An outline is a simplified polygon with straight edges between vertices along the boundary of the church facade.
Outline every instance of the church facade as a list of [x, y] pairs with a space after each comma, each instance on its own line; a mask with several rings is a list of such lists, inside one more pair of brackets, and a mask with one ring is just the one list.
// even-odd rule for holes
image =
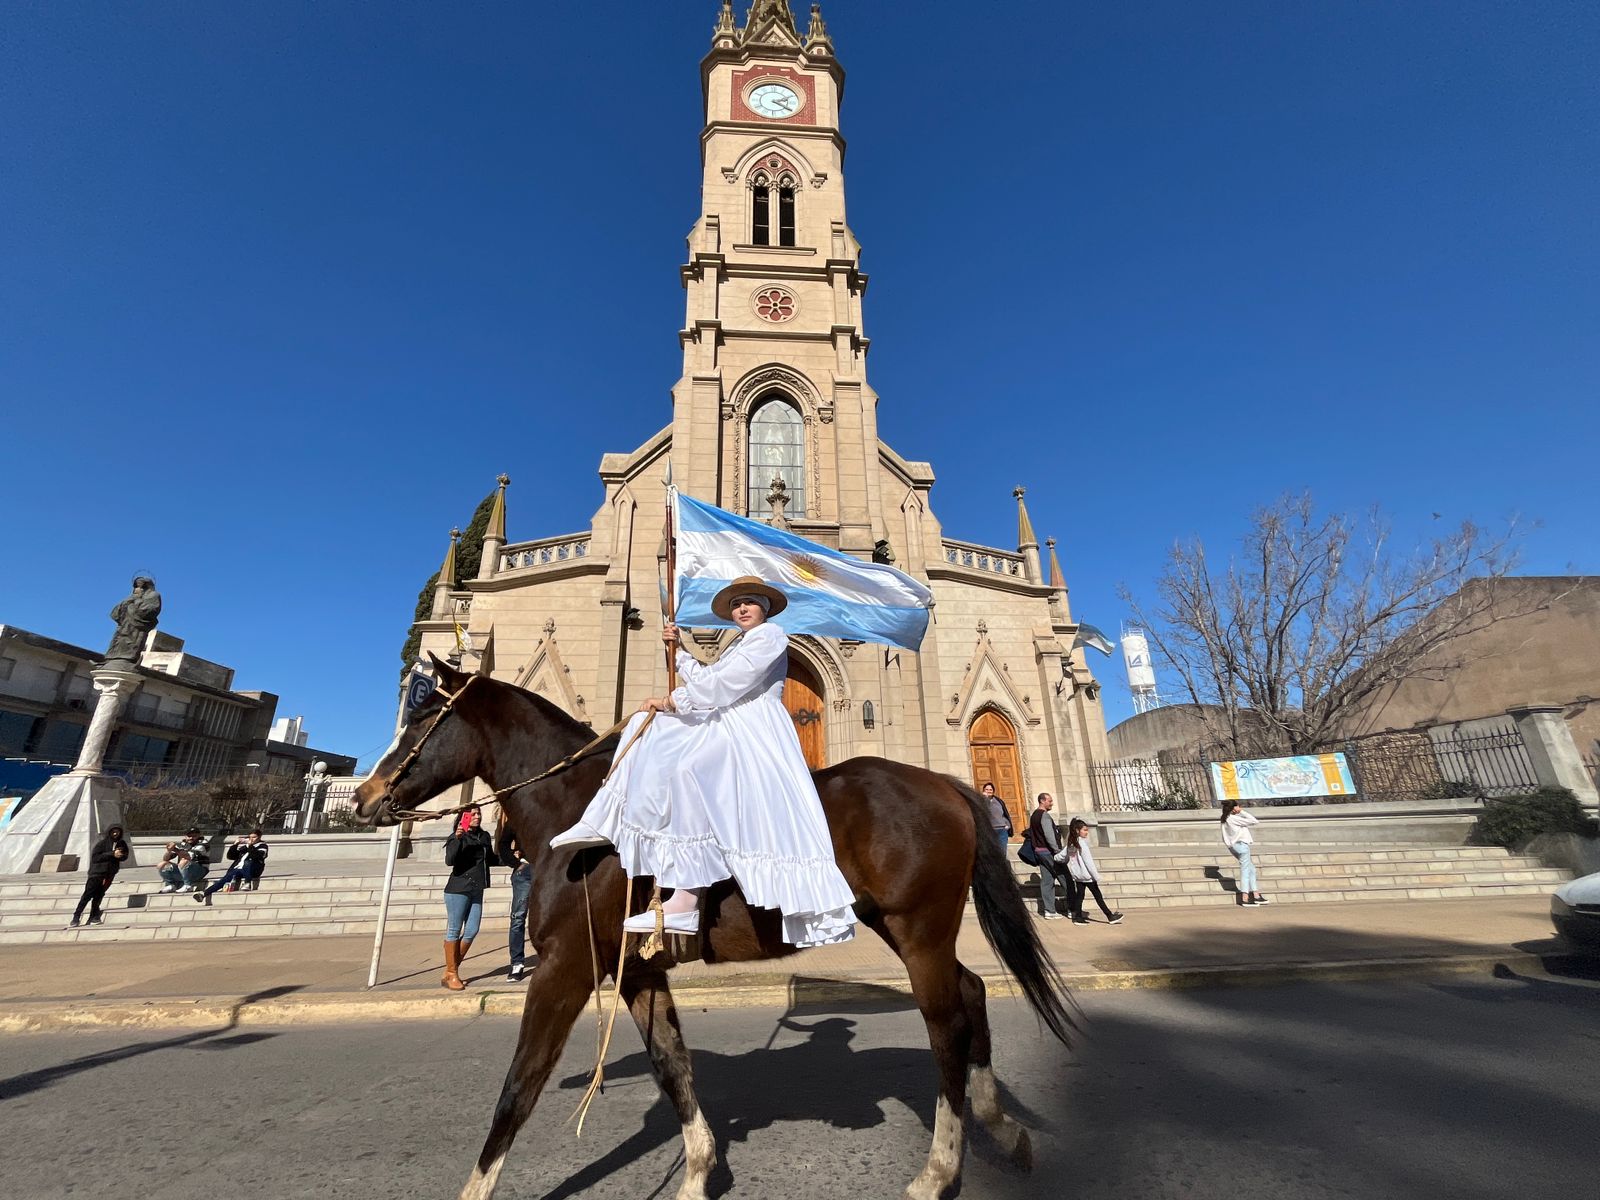
[[[816, 767], [869, 753], [996, 784], [1020, 830], [1037, 792], [1055, 792], [1064, 813], [1089, 809], [1089, 764], [1109, 759], [1099, 688], [1084, 659], [1053, 542], [1042, 555], [1019, 487], [1015, 493], [1019, 532], [1015, 549], [983, 546], [946, 536], [931, 507], [931, 464], [906, 459], [878, 438], [864, 311], [867, 280], [847, 218], [839, 105], [844, 76], [818, 7], [802, 32], [785, 0], [754, 0], [743, 27], [725, 0], [701, 69], [704, 102], [702, 201], [683, 268], [682, 374], [673, 389], [671, 422], [631, 451], [604, 455], [598, 470], [605, 494], [587, 529], [559, 536], [507, 541], [507, 477], [502, 478], [476, 579], [456, 580], [453, 541], [428, 620], [420, 623], [423, 650], [450, 657], [467, 644], [464, 665], [539, 693], [600, 729], [667, 688], [660, 611], [666, 476], [688, 494], [857, 556], [890, 562], [929, 585], [936, 602], [920, 653], [834, 639], [793, 637], [786, 700], [808, 758]], [[692, 652], [713, 659], [732, 631], [697, 630]]]

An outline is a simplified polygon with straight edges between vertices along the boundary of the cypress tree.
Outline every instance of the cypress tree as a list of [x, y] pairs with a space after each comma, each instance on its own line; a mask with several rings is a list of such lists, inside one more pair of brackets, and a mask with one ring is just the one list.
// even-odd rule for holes
[[[483, 538], [486, 531], [497, 492], [492, 490], [479, 504], [465, 529], [458, 545], [456, 558], [458, 578], [449, 582], [453, 588], [462, 581], [476, 578], [481, 563]], [[419, 591], [412, 624], [402, 648], [402, 678], [416, 662], [420, 648], [421, 634], [415, 623], [431, 619], [434, 591], [439, 579], [439, 571], [435, 569]]]

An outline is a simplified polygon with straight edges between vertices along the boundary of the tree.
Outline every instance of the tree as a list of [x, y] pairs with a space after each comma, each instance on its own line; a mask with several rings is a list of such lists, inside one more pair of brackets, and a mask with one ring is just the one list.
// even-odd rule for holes
[[1160, 604], [1147, 613], [1125, 586], [1120, 592], [1149, 631], [1160, 662], [1199, 708], [1210, 737], [1233, 755], [1310, 753], [1347, 733], [1355, 716], [1385, 690], [1411, 677], [1437, 677], [1461, 662], [1464, 636], [1549, 603], [1504, 585], [1515, 560], [1511, 534], [1494, 538], [1470, 523], [1407, 554], [1393, 549], [1388, 522], [1376, 511], [1364, 518], [1318, 514], [1309, 495], [1288, 496], [1254, 513], [1238, 557], [1216, 568], [1199, 539], [1177, 543], [1156, 586]]
[[[493, 490], [478, 505], [461, 538], [457, 551], [458, 579], [450, 581], [453, 587], [461, 581], [476, 578], [481, 563], [483, 538], [486, 533], [496, 494]], [[436, 570], [428, 578], [420, 590], [414, 612], [414, 617], [401, 651], [402, 663], [402, 678], [418, 660], [422, 632], [415, 625], [431, 618], [434, 593], [440, 572]]]

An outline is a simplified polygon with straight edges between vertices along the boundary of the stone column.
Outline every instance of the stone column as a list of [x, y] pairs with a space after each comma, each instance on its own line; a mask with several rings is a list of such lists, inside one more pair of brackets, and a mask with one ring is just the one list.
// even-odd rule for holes
[[[122, 823], [121, 781], [101, 770], [113, 731], [140, 678], [136, 670], [108, 665], [93, 670], [93, 685], [99, 695], [78, 761], [69, 773], [48, 780], [0, 836], [0, 874], [22, 874], [43, 871], [75, 871], [86, 867], [90, 850], [107, 828]], [[122, 866], [134, 866], [132, 853]]]
[[1552, 704], [1528, 704], [1508, 709], [1524, 742], [1540, 786], [1564, 788], [1571, 791], [1585, 807], [1593, 809], [1600, 805], [1600, 796], [1584, 765], [1577, 747], [1565, 723], [1563, 706]]

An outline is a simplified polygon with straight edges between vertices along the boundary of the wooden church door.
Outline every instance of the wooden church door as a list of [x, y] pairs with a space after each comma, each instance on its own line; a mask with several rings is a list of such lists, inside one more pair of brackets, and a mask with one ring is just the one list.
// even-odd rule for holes
[[1029, 807], [1023, 795], [1023, 782], [1015, 732], [1010, 722], [993, 710], [981, 713], [969, 731], [969, 746], [973, 786], [979, 789], [984, 782], [992, 782], [1011, 815], [1014, 835], [1020, 837], [1028, 823]]
[[820, 686], [813, 672], [802, 662], [792, 656], [788, 659], [788, 674], [784, 689], [784, 703], [795, 725], [804, 757], [809, 767], [815, 770], [826, 766], [825, 716], [826, 710]]

